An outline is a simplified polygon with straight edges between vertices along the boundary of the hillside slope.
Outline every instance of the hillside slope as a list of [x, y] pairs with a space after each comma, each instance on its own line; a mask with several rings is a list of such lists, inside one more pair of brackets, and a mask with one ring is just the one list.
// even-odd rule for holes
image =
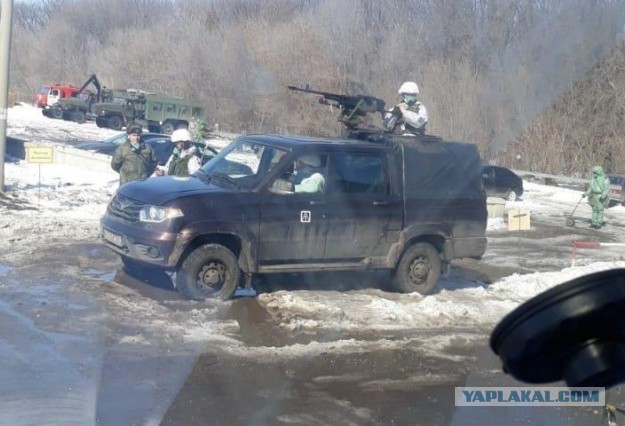
[[507, 165], [522, 169], [558, 174], [575, 175], [584, 175], [595, 165], [602, 165], [607, 172], [625, 172], [625, 123], [623, 119], [625, 115], [625, 42], [619, 42], [610, 54], [594, 66], [585, 79], [575, 84], [548, 109], [534, 119], [507, 148], [503, 161]]

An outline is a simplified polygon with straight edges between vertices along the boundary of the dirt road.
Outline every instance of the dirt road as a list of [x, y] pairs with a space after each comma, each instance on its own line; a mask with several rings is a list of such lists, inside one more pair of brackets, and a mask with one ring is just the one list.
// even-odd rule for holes
[[[597, 413], [577, 408], [541, 411], [497, 408], [487, 412], [454, 407], [454, 386], [483, 385], [520, 385], [500, 371], [500, 363], [486, 346], [491, 324], [462, 323], [442, 316], [423, 322], [418, 311], [407, 317], [379, 306], [409, 307], [414, 299], [378, 289], [387, 277], [379, 274], [322, 274], [302, 276], [282, 275], [258, 282], [260, 295], [227, 302], [196, 303], [180, 299], [163, 273], [138, 279], [123, 271], [118, 258], [98, 243], [70, 242], [40, 246], [34, 256], [21, 251], [20, 261], [0, 264], [2, 302], [13, 315], [6, 319], [0, 353], [18, 362], [0, 375], [10, 397], [0, 404], [3, 413], [14, 413], [14, 424], [29, 424], [28, 415], [40, 415], [64, 407], [54, 420], [65, 424], [270, 425], [382, 424], [413, 425], [482, 424], [494, 415], [533, 422], [537, 417], [555, 424], [584, 424]], [[570, 264], [570, 243], [575, 239], [596, 237], [596, 230], [548, 226], [537, 220], [530, 231], [513, 235], [504, 231], [489, 233], [489, 249], [483, 260], [458, 262], [452, 269], [451, 277], [442, 283], [442, 289], [483, 288], [509, 274], [562, 269]]]

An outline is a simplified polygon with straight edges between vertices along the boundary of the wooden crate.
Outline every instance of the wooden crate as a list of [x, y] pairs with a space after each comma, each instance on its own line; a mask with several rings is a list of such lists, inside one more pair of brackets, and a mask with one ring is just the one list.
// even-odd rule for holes
[[530, 211], [526, 209], [512, 209], [508, 211], [508, 231], [525, 230], [530, 230]]

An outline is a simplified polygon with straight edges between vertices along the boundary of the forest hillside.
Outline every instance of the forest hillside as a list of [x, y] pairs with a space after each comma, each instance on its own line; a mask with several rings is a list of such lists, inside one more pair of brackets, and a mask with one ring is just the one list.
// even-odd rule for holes
[[622, 144], [625, 79], [623, 75], [625, 2], [614, 0], [482, 0], [389, 0], [381, 2], [366, 0], [79, 0], [14, 1], [10, 89], [22, 101], [31, 101], [38, 87], [45, 82], [70, 82], [79, 86], [93, 73], [109, 88], [132, 88], [198, 100], [206, 106], [206, 122], [234, 132], [317, 134], [327, 136], [340, 133], [336, 110], [318, 104], [314, 96], [288, 91], [287, 85], [308, 86], [313, 89], [344, 94], [367, 94], [383, 99], [389, 107], [397, 102], [397, 90], [403, 81], [416, 81], [430, 117], [428, 132], [448, 138], [476, 142], [486, 160], [522, 169], [556, 173], [581, 174], [598, 162], [611, 171], [625, 171], [625, 151]]

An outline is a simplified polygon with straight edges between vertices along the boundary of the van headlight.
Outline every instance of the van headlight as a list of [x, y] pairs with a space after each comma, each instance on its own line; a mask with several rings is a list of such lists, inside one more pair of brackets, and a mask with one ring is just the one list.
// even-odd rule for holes
[[142, 222], [162, 222], [168, 219], [171, 219], [184, 216], [181, 210], [177, 208], [154, 206], [147, 205], [142, 208], [139, 213], [139, 220]]

